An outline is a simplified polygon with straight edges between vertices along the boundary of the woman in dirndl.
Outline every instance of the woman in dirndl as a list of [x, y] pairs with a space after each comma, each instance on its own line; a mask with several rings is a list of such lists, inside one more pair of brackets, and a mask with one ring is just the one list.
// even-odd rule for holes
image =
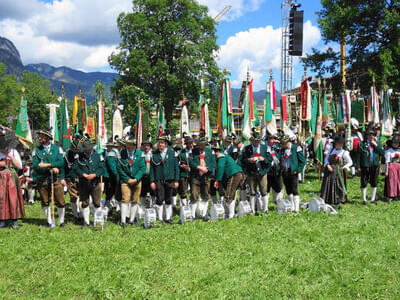
[[18, 219], [21, 219], [25, 215], [22, 191], [18, 178], [17, 170], [22, 169], [22, 162], [19, 153], [14, 149], [9, 148], [9, 143], [6, 138], [5, 134], [0, 132], [0, 228], [5, 228], [10, 221], [13, 228], [18, 227]]
[[385, 181], [384, 196], [388, 198], [388, 202], [392, 202], [392, 199], [400, 197], [400, 135], [395, 135], [389, 143], [392, 145], [385, 153], [385, 165], [386, 163], [385, 172]]
[[326, 156], [324, 161], [324, 165], [325, 169], [324, 174], [321, 190], [320, 196], [325, 202], [338, 208], [340, 203], [345, 203], [347, 199], [346, 181], [346, 177], [344, 171], [345, 170], [349, 171], [353, 163], [348, 151], [343, 149], [344, 144], [345, 140], [342, 136], [336, 136], [334, 139], [334, 146]]

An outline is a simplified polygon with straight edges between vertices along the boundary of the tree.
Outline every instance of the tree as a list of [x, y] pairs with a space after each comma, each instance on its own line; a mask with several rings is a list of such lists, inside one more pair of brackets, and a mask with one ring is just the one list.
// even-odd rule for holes
[[[343, 38], [348, 46], [347, 67], [348, 78], [361, 84], [362, 91], [366, 92], [372, 81], [372, 75], [376, 78], [378, 86], [382, 86], [385, 81], [392, 88], [400, 88], [399, 68], [400, 64], [400, 26], [400, 2], [396, 0], [377, 1], [373, 0], [321, 0], [323, 8], [318, 14], [318, 21], [323, 38], [326, 43], [333, 42], [340, 43]], [[324, 74], [332, 70], [333, 66], [339, 64], [339, 54], [329, 48], [323, 52], [313, 50], [312, 54], [303, 59], [304, 63], [318, 73]]]
[[29, 117], [31, 121], [31, 125], [34, 130], [43, 129], [49, 129], [49, 110], [46, 106], [46, 104], [53, 103], [59, 104], [57, 100], [58, 96], [50, 90], [51, 85], [50, 81], [44, 79], [37, 74], [32, 72], [24, 71], [22, 78], [21, 84], [25, 89], [25, 96], [28, 102], [27, 108]]
[[215, 52], [217, 51], [215, 21], [207, 15], [207, 7], [199, 5], [195, 0], [133, 0], [133, 12], [127, 14], [123, 13], [118, 17], [118, 25], [122, 41], [119, 46], [119, 51], [110, 55], [109, 59], [110, 65], [118, 71], [121, 76], [116, 82], [116, 90], [121, 90], [123, 86], [137, 86], [153, 99], [154, 104], [161, 99], [165, 108], [167, 121], [171, 120], [173, 110], [181, 98], [181, 90], [191, 100], [197, 100], [200, 92], [200, 73], [204, 74], [208, 81], [216, 81], [220, 75], [215, 60]]
[[7, 119], [7, 117], [12, 116], [17, 116], [18, 112], [19, 104], [21, 97], [21, 85], [15, 80], [17, 79], [15, 75], [10, 75], [5, 73], [5, 68], [4, 64], [0, 63], [0, 108], [1, 106], [0, 113], [0, 124], [9, 126]]

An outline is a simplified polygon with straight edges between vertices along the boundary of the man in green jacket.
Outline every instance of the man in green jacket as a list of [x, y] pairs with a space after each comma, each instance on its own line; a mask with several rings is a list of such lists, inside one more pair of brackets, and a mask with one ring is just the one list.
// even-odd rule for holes
[[250, 205], [253, 213], [256, 213], [256, 200], [257, 188], [258, 186], [261, 197], [257, 205], [257, 210], [263, 210], [266, 214], [268, 210], [267, 183], [268, 185], [267, 175], [271, 167], [272, 158], [270, 153], [268, 153], [267, 148], [264, 144], [261, 144], [261, 136], [255, 131], [250, 138], [251, 144], [245, 147], [240, 158], [240, 164], [245, 172], [250, 189]]
[[111, 202], [113, 195], [116, 201], [120, 202], [122, 198], [121, 189], [120, 178], [119, 173], [117, 169], [118, 161], [120, 158], [120, 153], [118, 149], [118, 143], [111, 140], [107, 144], [107, 151], [105, 154], [105, 165], [109, 176], [105, 181], [104, 179], [105, 186], [106, 202], [106, 206], [109, 210], [113, 208]]
[[[209, 192], [210, 188], [210, 177], [212, 172], [214, 172], [216, 165], [215, 155], [214, 155], [209, 147], [207, 147], [208, 143], [207, 139], [204, 137], [200, 137], [198, 144], [192, 151], [192, 155], [189, 162], [191, 173], [190, 171], [191, 185], [192, 190], [191, 193], [191, 203], [192, 215], [194, 219], [195, 217], [197, 208], [199, 208], [202, 217], [204, 221], [208, 221], [207, 215], [208, 206], [208, 202], [210, 198]], [[200, 201], [200, 194], [201, 196], [202, 201]]]
[[361, 186], [362, 200], [364, 205], [368, 204], [367, 203], [366, 195], [367, 193], [367, 188], [368, 182], [371, 186], [371, 203], [377, 205], [376, 198], [377, 186], [378, 182], [380, 161], [381, 157], [384, 157], [384, 151], [380, 142], [376, 138], [376, 132], [373, 130], [369, 130], [367, 133], [367, 140], [363, 142], [360, 142], [358, 149], [356, 153], [356, 167], [361, 173]]
[[101, 197], [102, 191], [101, 182], [101, 178], [105, 173], [104, 157], [98, 153], [93, 148], [93, 144], [87, 139], [82, 143], [79, 155], [74, 164], [74, 171], [79, 179], [79, 192], [84, 222], [83, 227], [89, 226], [89, 218], [90, 214], [89, 205], [89, 196], [91, 196], [96, 210], [101, 210]]
[[55, 203], [57, 205], [60, 225], [62, 228], [65, 224], [64, 220], [65, 214], [65, 208], [64, 189], [61, 183], [64, 178], [65, 171], [64, 168], [64, 160], [62, 148], [52, 143], [51, 144], [52, 137], [51, 132], [44, 130], [38, 132], [39, 138], [40, 146], [34, 149], [32, 161], [34, 170], [33, 175], [33, 179], [39, 186], [39, 192], [44, 213], [47, 218], [48, 226], [51, 227], [52, 223], [52, 214], [49, 206], [51, 198], [52, 184], [53, 183]]
[[138, 204], [140, 197], [142, 184], [141, 180], [146, 170], [145, 161], [140, 150], [136, 148], [136, 139], [132, 136], [127, 138], [126, 143], [126, 149], [121, 151], [121, 156], [117, 165], [117, 168], [121, 181], [122, 200], [121, 207], [121, 223], [122, 227], [126, 227], [126, 218], [128, 214], [129, 204], [130, 202], [130, 224], [134, 224], [138, 210]]
[[235, 216], [236, 192], [241, 182], [243, 177], [242, 168], [236, 164], [233, 158], [229, 155], [221, 152], [221, 147], [218, 145], [214, 145], [213, 148], [216, 158], [217, 164], [215, 180], [215, 188], [218, 189], [220, 184], [223, 184], [223, 188], [225, 189], [225, 201], [224, 205], [227, 218], [231, 219]]
[[186, 206], [188, 203], [187, 198], [188, 192], [190, 167], [189, 164], [190, 157], [192, 154], [193, 144], [193, 140], [191, 136], [185, 136], [184, 140], [186, 147], [180, 152], [179, 157], [180, 173], [179, 186], [180, 206]]
[[65, 174], [67, 186], [67, 190], [70, 196], [70, 201], [75, 225], [79, 222], [80, 215], [78, 209], [79, 189], [78, 191], [79, 182], [73, 168], [75, 160], [79, 157], [79, 147], [81, 140], [82, 142], [83, 137], [77, 134], [73, 139], [70, 147], [66, 151], [64, 156], [65, 164]]
[[[158, 148], [153, 153], [150, 171], [150, 176], [151, 188], [156, 194], [156, 204], [155, 206], [160, 223], [164, 220], [167, 224], [173, 224], [172, 217], [172, 198], [174, 190], [178, 188], [179, 184], [179, 169], [178, 158], [177, 158], [174, 150], [168, 145], [169, 140], [167, 135], [161, 135], [158, 139]], [[165, 201], [165, 221], [163, 217], [163, 204]]]
[[300, 202], [300, 197], [298, 191], [298, 174], [302, 172], [306, 164], [306, 160], [303, 153], [302, 148], [291, 141], [289, 136], [285, 135], [281, 140], [282, 148], [281, 153], [282, 157], [281, 162], [283, 183], [284, 183], [286, 189], [286, 193], [292, 205], [292, 212], [299, 212]]

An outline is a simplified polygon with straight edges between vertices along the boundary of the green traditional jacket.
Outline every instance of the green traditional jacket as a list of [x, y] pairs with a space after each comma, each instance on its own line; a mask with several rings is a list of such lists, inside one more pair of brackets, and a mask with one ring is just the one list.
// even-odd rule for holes
[[[243, 169], [246, 174], [251, 175], [259, 175], [263, 176], [269, 172], [271, 167], [272, 155], [268, 153], [266, 145], [262, 144], [259, 145], [260, 149], [260, 153], [258, 154], [253, 153], [253, 145], [251, 144], [246, 146], [241, 155], [239, 159], [240, 165]], [[259, 161], [255, 163], [249, 162], [249, 158], [256, 157], [258, 155], [264, 157], [264, 161]]]
[[64, 160], [63, 152], [62, 148], [54, 144], [51, 144], [49, 152], [47, 153], [44, 146], [42, 145], [34, 149], [33, 154], [32, 160], [33, 168], [33, 181], [43, 181], [49, 179], [51, 174], [50, 168], [43, 168], [39, 167], [40, 162], [46, 163], [50, 163], [52, 168], [58, 168], [60, 172], [55, 176], [61, 180], [65, 179]]
[[113, 149], [108, 152], [106, 157], [105, 159], [105, 163], [108, 174], [110, 178], [112, 177], [116, 179], [116, 183], [117, 181], [119, 184], [120, 179], [120, 177], [119, 173], [117, 169], [118, 163], [119, 157], [120, 159], [120, 154], [117, 149]]
[[[303, 151], [301, 147], [297, 145], [292, 143], [291, 148], [291, 153], [289, 159], [290, 169], [292, 174], [296, 172], [300, 174], [303, 170], [306, 164], [306, 159], [305, 159]], [[284, 165], [285, 156], [284, 152], [286, 148], [282, 148], [281, 150], [282, 158], [281, 164]]]
[[[200, 151], [198, 147], [195, 147], [192, 151], [192, 155], [190, 159], [191, 176], [195, 176], [198, 177], [199, 175], [199, 171], [197, 168], [200, 164]], [[205, 153], [205, 160], [206, 166], [209, 172], [209, 174], [215, 171], [216, 167], [216, 161], [215, 156], [212, 151], [209, 147], [206, 147], [204, 151]]]
[[224, 180], [222, 179], [227, 179], [240, 172], [242, 172], [242, 168], [237, 164], [236, 163], [230, 155], [222, 153], [219, 153], [216, 158], [217, 162], [216, 175], [216, 180], [219, 181]]
[[384, 151], [382, 146], [380, 142], [378, 141], [376, 146], [371, 145], [373, 152], [373, 156], [372, 165], [371, 163], [370, 156], [370, 152], [368, 140], [363, 142], [360, 142], [359, 145], [357, 152], [356, 151], [355, 164], [356, 168], [366, 168], [372, 166], [376, 167], [380, 165], [380, 157], [384, 157]]
[[74, 171], [77, 175], [79, 178], [83, 178], [83, 174], [96, 174], [96, 177], [99, 178], [104, 175], [105, 171], [105, 165], [103, 156], [99, 154], [95, 151], [93, 150], [88, 158], [83, 152], [79, 153], [79, 158], [75, 161], [74, 166]]
[[161, 153], [159, 149], [153, 152], [150, 171], [150, 182], [172, 180], [178, 182], [180, 173], [178, 159], [175, 152], [172, 148], [168, 146], [166, 155], [165, 159], [162, 158]]
[[[185, 165], [183, 164], [190, 166], [190, 159], [192, 151], [193, 150], [183, 149], [180, 153], [178, 159], [179, 157], [179, 165]], [[189, 176], [189, 171], [182, 168], [180, 168], [180, 177], [183, 177], [188, 178]]]
[[65, 176], [66, 178], [75, 179], [77, 176], [74, 171], [74, 167], [73, 169], [74, 163], [75, 161], [78, 156], [78, 154], [72, 150], [71, 149], [67, 149], [64, 155], [64, 164]]
[[136, 149], [134, 150], [133, 157], [129, 159], [128, 151], [125, 149], [121, 151], [121, 157], [117, 165], [117, 169], [122, 182], [127, 183], [131, 179], [135, 179], [139, 182], [144, 174], [146, 170], [145, 161], [140, 150]]
[[235, 148], [233, 144], [231, 144], [228, 148], [224, 147], [225, 148], [224, 150], [224, 154], [227, 154], [231, 156], [232, 158], [233, 156], [234, 148]]

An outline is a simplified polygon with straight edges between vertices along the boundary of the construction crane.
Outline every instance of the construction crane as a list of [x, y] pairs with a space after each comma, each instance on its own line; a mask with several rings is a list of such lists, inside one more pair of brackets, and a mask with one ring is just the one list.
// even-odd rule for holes
[[226, 6], [225, 7], [225, 8], [214, 17], [214, 22], [217, 23], [222, 19], [222, 17], [233, 7], [230, 5]]

